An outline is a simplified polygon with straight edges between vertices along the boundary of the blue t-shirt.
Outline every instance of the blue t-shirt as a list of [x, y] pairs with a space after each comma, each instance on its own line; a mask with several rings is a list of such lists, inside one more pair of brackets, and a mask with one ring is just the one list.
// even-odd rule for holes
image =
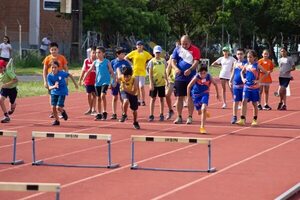
[[59, 83], [59, 87], [51, 90], [50, 93], [52, 95], [60, 95], [60, 96], [64, 95], [68, 95], [68, 90], [65, 79], [65, 77], [66, 79], [69, 75], [70, 74], [64, 71], [58, 71], [58, 73], [57, 74], [53, 74], [52, 72], [48, 74], [47, 79], [49, 87], [50, 86], [54, 86], [57, 81]]
[[99, 86], [108, 85], [110, 84], [110, 75], [108, 67], [109, 60], [105, 58], [103, 61], [99, 61], [98, 58], [95, 62], [94, 60], [96, 71], [96, 77], [95, 86]]
[[208, 73], [204, 79], [203, 80], [199, 74], [194, 75], [196, 76], [196, 80], [197, 80], [195, 84], [193, 86], [191, 92], [192, 96], [203, 95], [205, 93], [209, 93], [209, 89], [211, 84], [211, 75], [209, 74]]
[[124, 60], [119, 60], [117, 57], [115, 60], [114, 58], [111, 62], [112, 67], [114, 72], [116, 73], [118, 68], [121, 69], [121, 68], [126, 66], [127, 67], [131, 67], [130, 63], [128, 61]]
[[233, 88], [237, 89], [239, 88], [243, 88], [244, 83], [243, 82], [241, 78], [241, 75], [240, 75], [243, 68], [243, 67], [246, 63], [245, 61], [241, 62], [238, 61], [234, 63], [234, 69], [233, 74], [234, 72], [233, 83]]
[[245, 75], [246, 79], [245, 86], [247, 88], [251, 88], [255, 89], [259, 87], [259, 85], [254, 83], [255, 80], [258, 80], [259, 72], [258, 68], [258, 64], [257, 62], [253, 64], [251, 64], [249, 63], [245, 65], [246, 69], [246, 73]]

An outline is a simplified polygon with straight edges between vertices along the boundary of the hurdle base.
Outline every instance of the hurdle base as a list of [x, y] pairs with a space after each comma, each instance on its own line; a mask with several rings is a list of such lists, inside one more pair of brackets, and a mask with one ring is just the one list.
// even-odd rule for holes
[[140, 167], [136, 164], [133, 165], [132, 164], [130, 169], [135, 170], [141, 170], [158, 171], [165, 171], [182, 172], [204, 172], [211, 173], [216, 171], [216, 169], [215, 168], [211, 168], [207, 170], [202, 170], [198, 169], [200, 170], [194, 169], [180, 169], [164, 168], [154, 168]]
[[39, 166], [48, 166], [65, 167], [71, 167], [88, 168], [110, 168], [108, 169], [116, 168], [120, 166], [119, 164], [104, 165], [88, 165], [72, 164], [67, 164], [51, 163], [46, 163], [42, 160], [40, 160], [33, 162], [32, 165]]
[[6, 164], [17, 165], [24, 164], [24, 161], [22, 160], [14, 160], [16, 161], [6, 162], [0, 162], [0, 164]]

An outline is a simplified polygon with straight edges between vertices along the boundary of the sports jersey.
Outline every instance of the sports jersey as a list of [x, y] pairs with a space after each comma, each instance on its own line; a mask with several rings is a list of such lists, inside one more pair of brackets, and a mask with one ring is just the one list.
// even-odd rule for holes
[[244, 88], [251, 89], [255, 89], [259, 88], [259, 84], [253, 82], [258, 79], [259, 74], [258, 63], [256, 62], [252, 64], [248, 63], [245, 65], [246, 69], [246, 73], [245, 75], [246, 81], [244, 87]]
[[133, 75], [136, 76], [146, 76], [146, 62], [152, 58], [152, 55], [146, 51], [138, 52], [138, 50], [135, 50], [131, 52], [126, 56], [127, 58], [132, 60], [133, 64]]
[[105, 59], [101, 61], [98, 59], [95, 61], [93, 62], [95, 63], [96, 75], [95, 86], [99, 86], [108, 85], [110, 84], [110, 75], [108, 66], [109, 60], [105, 58]]
[[244, 63], [242, 62], [237, 61], [234, 63], [234, 67], [233, 71], [234, 69], [233, 74], [234, 72], [233, 79], [233, 88], [239, 89], [237, 88], [243, 88], [244, 84], [241, 78], [241, 72], [243, 68]]
[[65, 69], [63, 68], [67, 65], [67, 61], [66, 58], [62, 55], [59, 54], [55, 57], [50, 54], [51, 55], [49, 55], [43, 60], [43, 64], [48, 68], [48, 73], [52, 72], [51, 71], [51, 62], [53, 61], [57, 61], [59, 63], [58, 70], [60, 71]]
[[49, 73], [47, 77], [48, 85], [50, 86], [54, 86], [57, 81], [59, 83], [59, 87], [54, 89], [50, 90], [51, 95], [68, 95], [68, 90], [65, 79], [66, 78], [69, 76], [69, 73], [62, 71], [58, 71], [58, 73], [57, 74]]
[[287, 78], [291, 78], [291, 73], [290, 71], [294, 65], [294, 62], [292, 58], [290, 57], [283, 57], [279, 59], [279, 66], [280, 72], [279, 77]]
[[[269, 59], [265, 60], [263, 58], [259, 60], [258, 63], [263, 68], [267, 71], [272, 71], [274, 67], [274, 66], [273, 62]], [[272, 83], [272, 79], [270, 73], [267, 76], [261, 80], [261, 83]], [[260, 72], [259, 75], [260, 78], [265, 75], [263, 72]]]
[[[124, 91], [125, 86], [128, 90], [132, 90], [134, 86], [135, 81], [135, 77], [133, 76], [132, 75], [128, 81], [125, 80], [123, 76], [119, 79], [120, 83], [120, 90], [121, 92]], [[137, 91], [135, 95], [137, 95], [138, 91]]]
[[195, 77], [196, 75], [196, 82], [193, 86], [191, 92], [191, 93], [193, 96], [202, 95], [206, 93], [209, 93], [209, 89], [211, 84], [211, 75], [209, 74], [207, 74], [205, 78], [201, 78], [200, 74], [196, 74]]
[[[94, 69], [93, 69], [86, 78], [84, 82], [86, 86], [87, 85], [93, 85], [95, 84], [95, 80], [96, 74]], [[89, 70], [93, 63], [94, 62], [90, 59], [86, 59], [85, 58], [83, 67], [82, 69], [85, 73]]]
[[162, 58], [158, 60], [159, 59], [154, 58], [150, 60], [148, 64], [150, 70], [152, 67], [153, 75], [153, 79], [155, 88], [156, 87], [165, 86], [165, 71], [167, 63], [166, 63], [165, 59]]

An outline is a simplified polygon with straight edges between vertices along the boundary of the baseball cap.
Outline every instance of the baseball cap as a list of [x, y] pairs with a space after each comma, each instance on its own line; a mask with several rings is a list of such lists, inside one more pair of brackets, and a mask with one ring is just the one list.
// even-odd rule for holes
[[6, 62], [4, 60], [0, 60], [0, 67], [6, 67]]
[[140, 40], [136, 42], [136, 45], [144, 45], [143, 41]]
[[223, 47], [222, 51], [229, 51], [230, 50], [229, 47], [225, 46], [226, 47]]
[[161, 53], [162, 51], [162, 50], [161, 46], [157, 45], [153, 48], [153, 52], [154, 54], [157, 53]]

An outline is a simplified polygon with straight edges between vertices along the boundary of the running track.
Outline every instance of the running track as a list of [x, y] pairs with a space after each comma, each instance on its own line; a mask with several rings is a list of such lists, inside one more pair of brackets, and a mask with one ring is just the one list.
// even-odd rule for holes
[[[61, 121], [61, 127], [52, 127], [48, 115], [50, 110], [47, 96], [18, 99], [18, 106], [10, 124], [1, 124], [1, 130], [18, 130], [17, 158], [25, 160], [25, 164], [16, 166], [8, 165], [0, 165], [0, 181], [23, 182], [56, 182], [62, 184], [61, 199], [83, 200], [100, 199], [200, 199], [229, 199], [273, 199], [300, 181], [300, 161], [299, 157], [300, 141], [300, 127], [299, 123], [300, 109], [300, 70], [294, 73], [295, 80], [291, 83], [292, 91], [292, 96], [288, 98], [288, 111], [276, 111], [278, 99], [271, 94], [277, 89], [278, 82], [276, 78], [271, 88], [270, 103], [274, 110], [259, 112], [259, 127], [252, 128], [248, 124], [244, 127], [229, 124], [231, 117], [231, 108], [223, 110], [220, 103], [211, 95], [209, 110], [212, 116], [208, 119], [206, 128], [209, 134], [205, 135], [198, 134], [199, 128], [199, 118], [194, 112], [194, 121], [192, 125], [173, 125], [172, 121], [158, 122], [157, 120], [151, 123], [147, 122], [149, 107], [139, 107], [139, 115], [141, 130], [134, 130], [132, 126], [132, 115], [126, 123], [109, 120], [105, 121], [93, 121], [93, 117], [81, 114], [86, 110], [86, 98], [84, 93], [73, 93], [67, 98], [66, 107], [70, 118], [67, 122]], [[142, 135], [192, 137], [204, 137], [212, 139], [213, 166], [217, 168], [217, 173], [197, 173], [130, 170], [130, 135]], [[67, 132], [112, 134], [112, 162], [122, 165], [115, 169], [97, 169], [31, 166], [31, 132], [33, 131], [46, 131]], [[136, 161], [142, 166], [196, 168], [206, 168], [207, 153], [206, 146], [196, 145], [161, 143], [136, 143]], [[37, 158], [50, 162], [66, 163], [97, 164], [106, 163], [107, 147], [105, 142], [80, 140], [54, 140], [44, 139], [37, 139]], [[0, 200], [27, 199], [54, 199], [54, 194], [50, 193], [12, 192], [0, 192]], [[12, 138], [0, 138], [0, 161], [11, 159]], [[253, 112], [249, 103], [248, 123]], [[110, 114], [110, 95], [108, 95], [108, 110]], [[156, 117], [158, 115], [158, 100], [156, 106]], [[185, 108], [183, 117], [187, 116]], [[215, 88], [211, 88], [212, 94]]]

